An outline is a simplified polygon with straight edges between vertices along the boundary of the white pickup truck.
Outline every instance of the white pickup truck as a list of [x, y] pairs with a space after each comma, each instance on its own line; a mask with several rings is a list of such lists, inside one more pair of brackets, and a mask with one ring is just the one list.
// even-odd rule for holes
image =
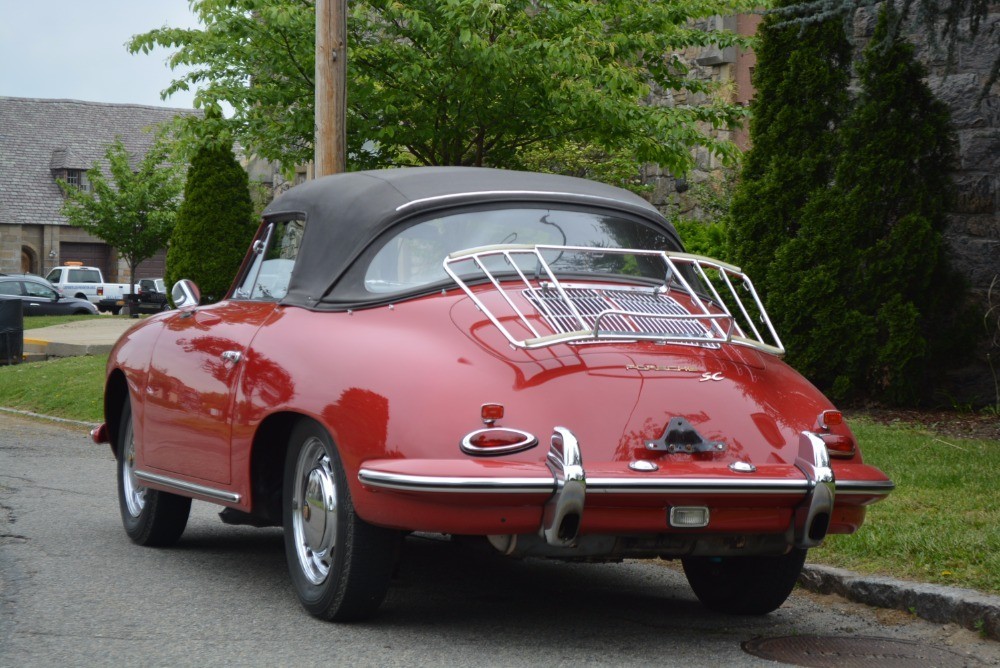
[[[65, 295], [89, 300], [96, 305], [100, 311], [110, 311], [117, 315], [120, 311], [125, 298], [132, 290], [132, 285], [121, 283], [105, 283], [101, 269], [96, 267], [84, 266], [80, 263], [68, 263], [51, 270], [45, 278]], [[135, 293], [139, 293], [137, 284]]]

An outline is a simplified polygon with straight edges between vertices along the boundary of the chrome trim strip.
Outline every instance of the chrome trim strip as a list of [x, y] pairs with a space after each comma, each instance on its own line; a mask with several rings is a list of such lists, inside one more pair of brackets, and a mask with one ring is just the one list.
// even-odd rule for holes
[[588, 492], [593, 494], [608, 493], [649, 493], [672, 494], [705, 493], [730, 494], [778, 494], [799, 495], [807, 493], [812, 487], [807, 480], [757, 478], [751, 479], [685, 478], [601, 478], [589, 477], [587, 481]]
[[890, 481], [868, 481], [846, 480], [836, 480], [836, 486], [837, 494], [852, 495], [873, 495], [886, 496], [892, 492], [895, 488], [894, 482]]
[[391, 473], [362, 468], [357, 476], [362, 484], [378, 488], [422, 492], [479, 493], [491, 493], [500, 492], [514, 494], [534, 494], [554, 491], [554, 481], [550, 478], [483, 478], [456, 476], [428, 476]]
[[[807, 493], [812, 487], [808, 480], [769, 479], [663, 478], [645, 476], [641, 478], [586, 478], [586, 488], [589, 493], [681, 494], [700, 493], [735, 494], [777, 494], [800, 495]], [[552, 480], [544, 478], [479, 478], [456, 476], [427, 476], [390, 473], [361, 468], [358, 479], [365, 485], [387, 489], [424, 492], [481, 493], [499, 492], [517, 494], [526, 494], [554, 491], [555, 484]]]
[[173, 488], [179, 491], [196, 494], [229, 503], [239, 503], [242, 497], [238, 494], [184, 481], [177, 480], [163, 475], [138, 470], [134, 472], [137, 479]]
[[418, 199], [402, 204], [396, 208], [397, 212], [403, 211], [409, 208], [430, 202], [443, 201], [473, 197], [504, 195], [527, 196], [533, 198], [543, 198], [553, 196], [562, 196], [577, 199], [583, 199], [634, 207], [637, 205], [618, 199], [593, 195], [570, 193], [558, 191], [494, 190], [492, 191], [472, 191], [446, 194]]

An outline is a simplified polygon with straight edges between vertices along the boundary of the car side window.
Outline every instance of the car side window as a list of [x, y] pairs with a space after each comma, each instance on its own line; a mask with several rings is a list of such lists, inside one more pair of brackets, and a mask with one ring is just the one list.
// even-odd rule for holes
[[56, 293], [48, 287], [32, 282], [26, 281], [24, 284], [26, 294], [32, 297], [48, 299], [53, 299], [56, 297]]
[[47, 280], [53, 283], [58, 283], [60, 279], [61, 273], [61, 269], [53, 269], [46, 277]]
[[274, 222], [265, 227], [262, 234], [254, 243], [253, 248], [254, 258], [235, 293], [234, 298], [260, 301], [278, 301], [286, 295], [294, 264], [301, 244], [305, 221], [300, 219]]
[[19, 281], [2, 281], [0, 284], [0, 295], [12, 295], [21, 296], [21, 291]]

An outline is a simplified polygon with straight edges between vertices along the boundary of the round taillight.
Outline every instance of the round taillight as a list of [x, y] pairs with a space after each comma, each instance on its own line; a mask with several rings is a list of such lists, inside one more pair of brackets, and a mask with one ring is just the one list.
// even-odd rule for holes
[[475, 431], [468, 434], [462, 439], [461, 448], [467, 454], [478, 456], [492, 456], [508, 454], [528, 449], [535, 446], [538, 442], [536, 437], [526, 432], [514, 429], [504, 428], [488, 428]]

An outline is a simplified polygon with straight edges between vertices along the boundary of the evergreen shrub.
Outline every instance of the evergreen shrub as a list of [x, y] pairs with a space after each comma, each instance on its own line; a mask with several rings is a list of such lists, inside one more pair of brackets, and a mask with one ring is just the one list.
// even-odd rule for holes
[[166, 277], [168, 286], [182, 278], [191, 279], [199, 286], [204, 304], [223, 299], [229, 289], [256, 229], [247, 173], [239, 164], [230, 146], [215, 142], [202, 145], [192, 157], [184, 190], [184, 200], [179, 210], [167, 254]]
[[831, 187], [816, 187], [804, 198], [795, 235], [775, 249], [767, 282], [767, 305], [789, 352], [789, 361], [838, 400], [873, 401], [898, 405], [916, 404], [933, 396], [936, 376], [968, 345], [970, 328], [965, 326], [957, 310], [962, 301], [962, 286], [946, 265], [941, 235], [952, 190], [948, 174], [954, 154], [954, 139], [946, 106], [935, 98], [924, 81], [925, 69], [913, 56], [913, 47], [901, 39], [886, 39], [892, 9], [883, 9], [873, 38], [859, 66], [860, 91], [853, 109], [838, 132], [840, 150]]

